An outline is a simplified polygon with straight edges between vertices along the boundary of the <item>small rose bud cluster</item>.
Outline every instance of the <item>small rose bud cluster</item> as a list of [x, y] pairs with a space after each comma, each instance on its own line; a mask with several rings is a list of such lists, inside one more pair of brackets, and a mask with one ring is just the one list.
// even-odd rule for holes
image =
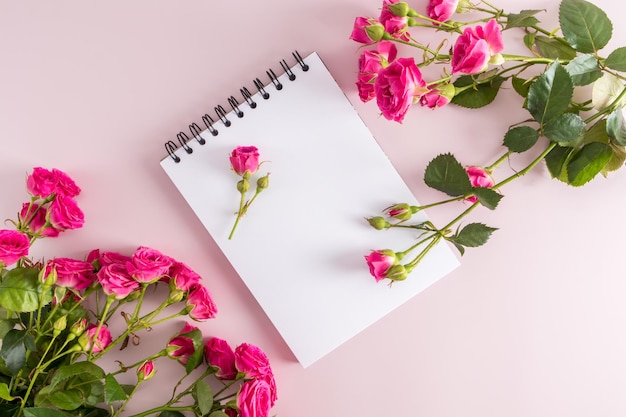
[[229, 236], [231, 240], [241, 218], [246, 214], [249, 207], [261, 191], [269, 187], [269, 173], [256, 179], [256, 188], [254, 194], [250, 199], [246, 200], [246, 197], [251, 188], [250, 181], [251, 176], [256, 173], [263, 162], [259, 162], [259, 152], [257, 147], [253, 146], [239, 146], [231, 152], [230, 158], [231, 169], [241, 178], [237, 183], [237, 189], [241, 196], [239, 208], [236, 214], [236, 219]]

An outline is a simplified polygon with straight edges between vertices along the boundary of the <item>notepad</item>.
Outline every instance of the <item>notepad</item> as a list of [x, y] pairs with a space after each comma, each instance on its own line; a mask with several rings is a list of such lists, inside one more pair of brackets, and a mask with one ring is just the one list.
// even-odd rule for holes
[[[403, 250], [416, 242], [416, 236], [403, 230], [374, 230], [364, 218], [381, 214], [382, 209], [394, 203], [419, 204], [315, 51], [303, 58], [297, 52], [288, 60], [281, 60], [261, 78], [256, 79], [190, 125], [190, 129], [166, 143], [167, 153], [159, 163], [191, 209], [180, 211], [180, 216], [196, 215], [269, 318], [302, 366], [307, 368], [437, 281], [459, 265], [457, 257], [444, 242], [435, 246], [407, 279], [390, 286], [384, 281], [377, 283], [371, 275], [364, 257], [375, 249]], [[229, 155], [236, 146], [257, 146], [262, 162], [259, 172], [270, 172], [269, 185], [256, 199], [240, 222], [232, 239], [228, 239], [241, 198], [235, 183], [240, 179], [230, 168]], [[426, 213], [419, 213], [418, 219], [426, 220]]]

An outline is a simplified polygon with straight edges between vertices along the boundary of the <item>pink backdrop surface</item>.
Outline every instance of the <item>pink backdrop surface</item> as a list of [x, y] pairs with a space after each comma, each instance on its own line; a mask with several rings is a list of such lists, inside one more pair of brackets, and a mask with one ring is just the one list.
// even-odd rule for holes
[[[257, 345], [269, 355], [277, 379], [279, 400], [271, 413], [281, 417], [362, 416], [496, 417], [626, 415], [626, 280], [624, 274], [624, 216], [626, 169], [576, 189], [551, 179], [543, 165], [503, 188], [504, 197], [496, 211], [478, 208], [468, 218], [499, 228], [485, 247], [467, 250], [460, 268], [308, 368], [302, 369], [252, 296], [159, 167], [166, 141], [245, 85], [297, 49], [304, 55], [316, 50], [413, 192], [422, 203], [437, 201], [442, 196], [422, 183], [426, 163], [439, 153], [452, 152], [465, 164], [489, 164], [502, 152], [501, 139], [508, 126], [527, 117], [510, 86], [486, 109], [472, 111], [451, 106], [435, 111], [415, 107], [401, 126], [381, 118], [374, 104], [360, 103], [355, 86], [359, 47], [348, 39], [355, 16], [378, 16], [379, 0], [255, 1], [171, 1], [155, 0], [92, 2], [59, 0], [55, 1], [0, 1], [0, 132], [1, 217], [13, 218], [26, 197], [23, 180], [34, 166], [63, 169], [84, 189], [78, 201], [86, 216], [85, 228], [38, 244], [32, 254], [39, 257], [67, 256], [81, 258], [92, 248], [130, 252], [140, 245], [153, 247], [192, 266], [203, 278], [219, 306], [218, 318], [198, 325], [205, 334]], [[540, 17], [548, 28], [555, 23], [558, 1], [504, 0], [496, 4], [513, 13], [525, 9], [547, 9]], [[607, 51], [626, 44], [625, 7], [619, 2], [596, 0], [614, 22], [614, 35]], [[165, 366], [140, 396], [142, 404], [132, 404], [129, 412], [155, 402], [167, 389], [175, 371]], [[430, 219], [442, 223], [458, 213], [460, 206], [429, 210]], [[177, 329], [161, 328], [143, 337], [142, 343], [151, 346]], [[524, 158], [513, 158], [504, 171], [524, 168]], [[426, 0], [410, 2], [415, 9], [425, 10]], [[141, 358], [141, 348], [124, 355]], [[403, 291], [401, 283], [390, 290]]]

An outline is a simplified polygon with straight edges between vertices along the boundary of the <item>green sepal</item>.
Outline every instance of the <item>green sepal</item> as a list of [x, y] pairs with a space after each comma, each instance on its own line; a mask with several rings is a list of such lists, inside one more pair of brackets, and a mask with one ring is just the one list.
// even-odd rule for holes
[[626, 47], [619, 47], [610, 53], [607, 57], [604, 64], [608, 67], [614, 70], [622, 72], [626, 72]]

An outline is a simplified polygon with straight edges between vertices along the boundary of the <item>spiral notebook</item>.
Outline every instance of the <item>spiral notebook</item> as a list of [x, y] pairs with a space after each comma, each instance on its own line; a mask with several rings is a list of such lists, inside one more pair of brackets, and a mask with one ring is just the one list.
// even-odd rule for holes
[[[383, 281], [377, 283], [370, 274], [364, 256], [374, 249], [404, 250], [414, 243], [416, 236], [401, 230], [376, 231], [366, 222], [365, 217], [379, 215], [384, 208], [397, 202], [418, 203], [317, 54], [313, 53], [303, 58], [295, 52], [290, 66], [284, 58], [265, 72], [266, 83], [258, 78], [193, 123], [165, 145], [167, 152], [160, 164], [260, 305], [302, 366], [307, 367], [347, 341], [457, 267], [457, 257], [445, 243], [436, 246], [406, 281], [389, 286]], [[230, 168], [229, 155], [236, 146], [257, 146], [262, 162], [259, 172], [269, 172], [269, 187], [258, 196], [238, 225], [233, 238], [228, 240], [240, 199], [236, 184], [239, 178]], [[402, 317], [407, 321], [424, 319]]]

